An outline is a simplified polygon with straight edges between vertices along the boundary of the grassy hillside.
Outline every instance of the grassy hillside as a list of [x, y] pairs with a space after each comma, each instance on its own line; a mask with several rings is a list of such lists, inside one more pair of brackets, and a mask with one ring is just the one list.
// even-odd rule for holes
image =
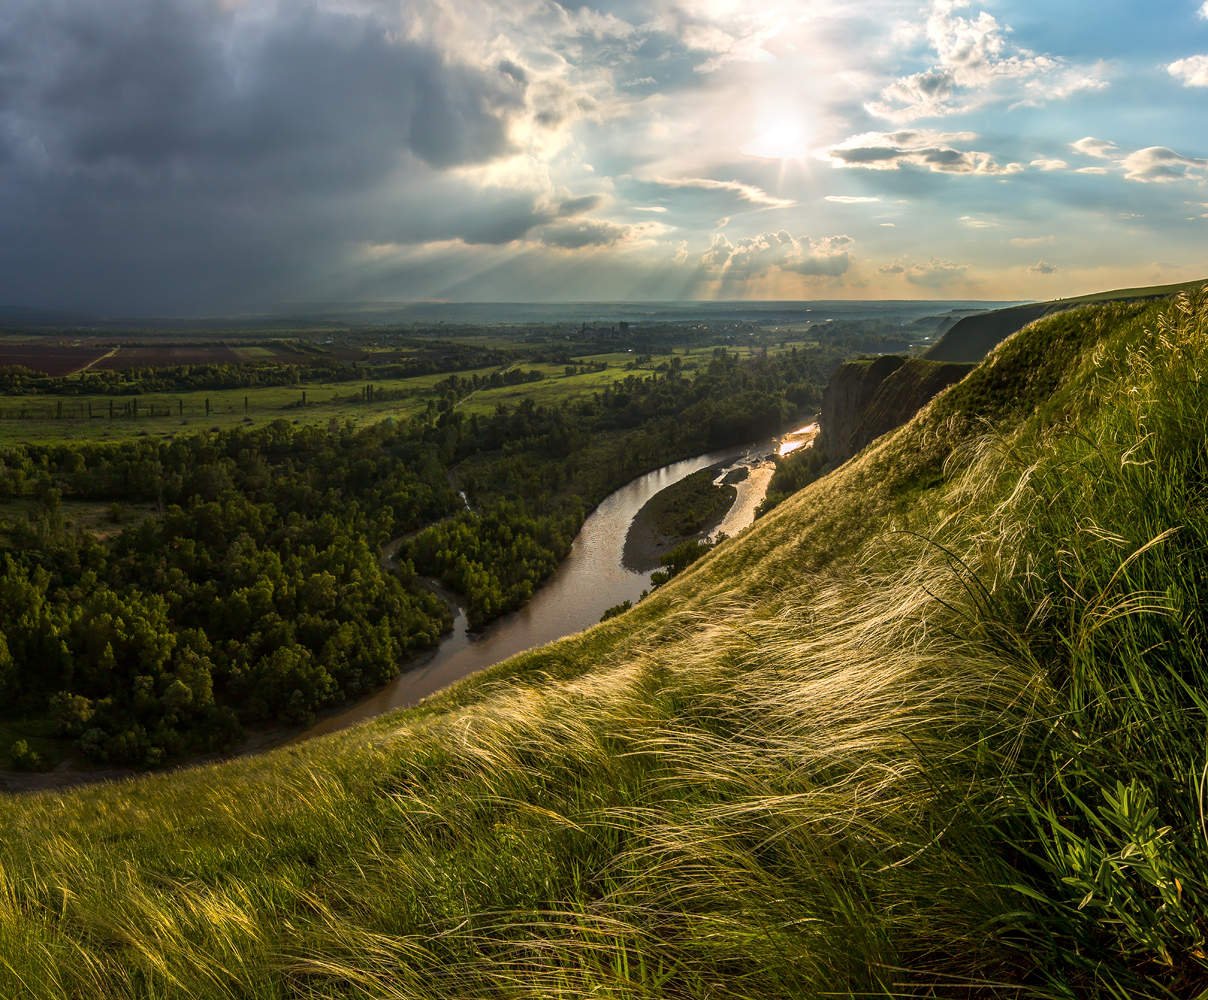
[[981, 361], [995, 345], [1030, 322], [1076, 306], [1112, 302], [1141, 301], [1169, 297], [1177, 293], [1195, 290], [1204, 282], [1196, 281], [1178, 284], [1121, 289], [1095, 293], [1073, 298], [1025, 304], [964, 317], [956, 323], [926, 352], [925, 357], [931, 360], [968, 363]]
[[126, 783], [0, 801], [0, 992], [4, 997], [811, 997], [818, 996], [1189, 997], [1208, 988], [1208, 859], [1203, 813], [1208, 666], [1204, 596], [1208, 583], [1207, 447], [1208, 304], [1198, 295], [1169, 304], [1111, 304], [1062, 312], [1022, 331], [900, 429], [792, 498], [622, 617], [473, 677], [418, 708], [319, 741], [246, 760]]

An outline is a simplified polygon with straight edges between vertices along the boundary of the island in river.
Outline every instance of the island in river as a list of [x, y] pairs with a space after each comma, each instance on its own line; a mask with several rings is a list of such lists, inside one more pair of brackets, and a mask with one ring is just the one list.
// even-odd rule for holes
[[[728, 463], [722, 462], [698, 471], [665, 488], [646, 502], [634, 518], [627, 534], [623, 552], [623, 564], [630, 569], [641, 573], [656, 569], [664, 556], [679, 544], [694, 539], [703, 539], [721, 524], [737, 498], [739, 492], [733, 482], [742, 482], [749, 474], [745, 465], [725, 471]], [[745, 475], [734, 479], [740, 469]]]

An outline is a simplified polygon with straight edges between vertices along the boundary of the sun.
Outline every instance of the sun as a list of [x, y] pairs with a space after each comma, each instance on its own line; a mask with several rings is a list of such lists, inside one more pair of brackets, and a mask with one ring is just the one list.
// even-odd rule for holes
[[753, 139], [740, 149], [743, 154], [758, 158], [780, 160], [798, 160], [806, 158], [809, 152], [809, 133], [801, 114], [786, 114], [760, 119]]

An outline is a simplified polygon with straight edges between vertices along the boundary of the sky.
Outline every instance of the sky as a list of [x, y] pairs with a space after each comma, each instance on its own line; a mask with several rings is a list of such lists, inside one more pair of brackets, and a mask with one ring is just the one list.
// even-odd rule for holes
[[423, 301], [573, 301], [723, 299], [1033, 299], [1208, 276], [1208, 0], [759, 0], [599, 0], [584, 4], [525, 0], [0, 0], [0, 305], [124, 315], [217, 315], [333, 304]]

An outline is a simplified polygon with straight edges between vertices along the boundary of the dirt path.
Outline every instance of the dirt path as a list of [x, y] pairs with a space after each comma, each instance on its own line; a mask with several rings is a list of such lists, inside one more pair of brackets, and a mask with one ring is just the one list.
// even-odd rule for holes
[[89, 362], [80, 368], [66, 374], [70, 375], [77, 375], [87, 371], [100, 362], [116, 355], [120, 350], [120, 346], [115, 346], [105, 353]]

